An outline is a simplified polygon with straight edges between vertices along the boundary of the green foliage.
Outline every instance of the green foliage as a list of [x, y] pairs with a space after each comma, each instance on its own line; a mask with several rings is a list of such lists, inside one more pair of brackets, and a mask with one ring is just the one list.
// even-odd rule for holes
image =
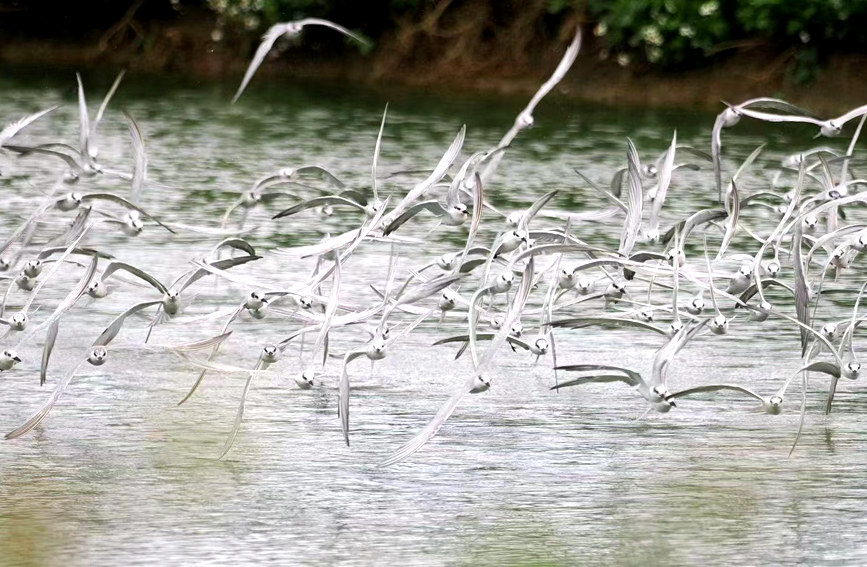
[[708, 53], [714, 46], [731, 35], [731, 27], [728, 16], [721, 10], [718, 0], [588, 0], [588, 12], [598, 23], [594, 31], [597, 36], [604, 37], [611, 49], [621, 53], [636, 53], [646, 61], [668, 65], [678, 65], [692, 62]]
[[818, 44], [848, 44], [852, 47], [863, 47], [866, 39], [864, 25], [867, 21], [867, 0], [753, 0], [739, 4], [735, 16], [745, 32], [757, 34], [776, 41], [797, 44], [813, 43]]
[[[798, 83], [813, 79], [824, 56], [835, 50], [864, 51], [867, 47], [867, 0], [545, 0], [544, 11], [548, 26], [582, 11], [594, 27], [593, 32], [602, 42], [603, 48], [624, 65], [636, 60], [667, 67], [680, 67], [700, 64], [723, 47], [757, 39], [791, 51], [790, 77]], [[239, 25], [248, 29], [258, 29], [275, 22], [310, 17], [333, 19], [375, 39], [393, 29], [400, 21], [417, 19], [437, 5], [435, 0], [204, 0], [220, 17], [221, 25]], [[521, 14], [519, 1], [486, 0], [495, 4], [494, 12], [507, 20]], [[481, 2], [485, 0], [454, 0], [450, 9], [457, 9], [466, 2]]]
[[773, 45], [795, 49], [789, 74], [797, 83], [813, 79], [823, 55], [842, 49], [857, 51], [867, 49], [867, 0], [743, 0], [737, 2], [718, 0], [587, 0], [588, 15], [595, 21], [597, 35], [603, 37], [609, 49], [620, 55], [621, 62], [625, 63], [631, 55], [650, 62], [665, 65], [686, 65], [700, 63], [722, 45], [730, 45], [745, 40], [764, 40]]

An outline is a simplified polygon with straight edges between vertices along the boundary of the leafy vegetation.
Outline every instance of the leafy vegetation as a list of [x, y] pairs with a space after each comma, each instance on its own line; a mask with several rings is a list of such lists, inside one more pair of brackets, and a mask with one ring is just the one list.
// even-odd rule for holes
[[842, 50], [859, 51], [867, 47], [867, 0], [748, 0], [737, 2], [712, 0], [587, 0], [588, 15], [596, 23], [595, 32], [616, 55], [621, 63], [628, 63], [631, 57], [667, 66], [700, 64], [708, 57], [732, 47], [763, 44], [780, 48], [791, 63], [789, 69], [795, 82], [804, 82], [813, 78], [821, 60], [830, 53]]
[[533, 2], [502, 2], [494, 0], [368, 0], [361, 2], [350, 0], [205, 0], [209, 8], [218, 14], [221, 26], [242, 26], [248, 29], [256, 29], [274, 22], [312, 16], [330, 18], [354, 26], [375, 40], [411, 20], [419, 20], [436, 13], [468, 11], [472, 4], [484, 5], [477, 10], [488, 15], [485, 26], [522, 17], [523, 8], [537, 15], [541, 27], [554, 28], [558, 20], [578, 17], [591, 25], [602, 57], [612, 55], [622, 66], [637, 62], [666, 67], [695, 66], [731, 48], [760, 44], [779, 48], [790, 62], [794, 80], [801, 82], [810, 79], [825, 55], [838, 50], [860, 51], [867, 48], [867, 0], [626, 0], [537, 0]]

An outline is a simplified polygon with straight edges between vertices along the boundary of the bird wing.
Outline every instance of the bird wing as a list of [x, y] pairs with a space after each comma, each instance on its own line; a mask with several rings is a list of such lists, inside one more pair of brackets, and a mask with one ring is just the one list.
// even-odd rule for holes
[[287, 30], [286, 24], [280, 24], [278, 23], [270, 27], [262, 37], [262, 41], [257, 49], [251, 62], [246, 71], [239, 88], [231, 101], [233, 105], [239, 98], [268, 53], [271, 49], [278, 38], [284, 34]]
[[793, 238], [792, 262], [795, 281], [794, 282], [797, 320], [801, 323], [800, 332], [802, 351], [802, 355], [806, 354], [807, 344], [807, 330], [804, 328], [810, 326], [809, 308], [809, 294], [807, 289], [805, 269], [801, 257], [801, 251], [802, 233], [801, 224], [797, 222]]
[[538, 213], [553, 197], [557, 195], [558, 191], [554, 190], [543, 195], [539, 198], [521, 215], [520, 228], [529, 231], [529, 224]]
[[823, 361], [815, 361], [799, 369], [795, 374], [806, 371], [810, 371], [821, 372], [831, 376], [834, 378], [840, 378], [841, 375], [840, 368], [837, 364]]
[[130, 201], [137, 204], [140, 200], [145, 178], [147, 173], [147, 156], [142, 135], [139, 126], [130, 114], [124, 109], [123, 114], [127, 119], [129, 127], [129, 132], [132, 143], [134, 155], [134, 162], [133, 173], [131, 183], [131, 197]]
[[257, 371], [267, 368], [267, 363], [260, 357], [252, 372], [248, 374], [241, 396], [239, 405], [231, 432], [226, 440], [222, 451], [217, 460], [221, 460], [227, 455], [233, 444], [240, 427], [245, 407], [246, 399], [252, 383], [253, 378], [258, 373]]
[[[569, 372], [615, 371], [624, 374], [615, 379], [622, 381], [632, 386], [638, 386], [642, 380], [638, 373], [629, 369], [621, 367], [608, 365], [586, 364], [578, 364], [574, 365], [567, 365], [557, 366], [555, 370], [561, 370]], [[560, 383], [557, 387], [564, 387], [570, 385], [576, 385], [596, 381], [597, 376], [583, 376], [569, 382]], [[614, 376], [602, 381], [615, 381]], [[577, 382], [583, 380], [583, 382]]]
[[[213, 273], [201, 267], [190, 271], [176, 279], [172, 284], [173, 289], [177, 286], [178, 293], [182, 292], [196, 282], [206, 276]], [[231, 268], [261, 259], [261, 256], [253, 255], [242, 256], [213, 261], [208, 265], [218, 270], [227, 270]], [[183, 280], [182, 284], [178, 285], [181, 280]]]
[[[580, 28], [578, 28], [572, 42], [567, 49], [563, 57], [552, 75], [540, 88], [534, 95], [531, 100], [521, 113], [517, 116], [513, 125], [500, 140], [498, 146], [503, 148], [508, 147], [515, 138], [525, 126], [521, 123], [524, 117], [531, 116], [537, 105], [560, 81], [571, 67], [580, 51], [582, 37]], [[501, 152], [493, 156], [481, 174], [483, 181], [489, 182], [496, 171], [504, 153]]]
[[685, 389], [671, 394], [666, 398], [677, 398], [703, 392], [708, 392], [724, 390], [728, 390], [740, 392], [752, 397], [764, 403], [764, 398], [755, 392], [747, 388], [741, 386], [729, 384], [709, 384]]
[[359, 35], [351, 31], [346, 28], [328, 20], [316, 18], [307, 18], [296, 22], [302, 26], [317, 25], [327, 27], [341, 33], [365, 46], [371, 46], [370, 42], [366, 40]]
[[325, 311], [325, 315], [320, 331], [313, 349], [315, 353], [324, 345], [328, 333], [330, 329], [331, 321], [337, 309], [339, 301], [339, 294], [341, 279], [341, 262], [339, 258], [334, 261], [334, 269], [330, 293], [330, 297]]
[[135, 313], [149, 307], [162, 304], [162, 300], [152, 300], [134, 305], [116, 317], [112, 322], [100, 335], [94, 342], [92, 346], [104, 346], [109, 344], [117, 335], [122, 328], [126, 318]]
[[438, 411], [432, 420], [414, 437], [384, 460], [379, 466], [384, 467], [390, 466], [409, 457], [420, 449], [435, 436], [455, 410], [464, 397], [474, 389], [476, 377], [471, 375]]
[[462, 275], [442, 275], [412, 287], [410, 291], [399, 294], [396, 298], [395, 304], [402, 306], [416, 303], [439, 292], [462, 279]]
[[781, 99], [768, 97], [760, 97], [748, 100], [736, 106], [740, 109], [744, 109], [750, 107], [774, 110], [820, 119], [817, 115]]
[[388, 103], [386, 103], [380, 127], [375, 146], [372, 165], [372, 183], [373, 201], [378, 202], [377, 170], [381, 147], [382, 140], [388, 109]]
[[684, 327], [670, 338], [668, 342], [655, 353], [652, 365], [651, 385], [666, 384], [668, 368], [676, 355], [707, 323], [710, 319], [706, 318], [689, 326]]
[[348, 371], [348, 363], [366, 353], [363, 351], [350, 351], [345, 354], [341, 374], [338, 385], [338, 416], [340, 420], [343, 434], [346, 445], [350, 446], [349, 437], [349, 408], [350, 386]]
[[788, 122], [813, 124], [820, 127], [824, 121], [809, 116], [795, 115], [788, 114], [784, 115], [762, 112], [741, 108], [737, 111], [744, 116], [762, 121], [776, 123], [788, 123]]
[[551, 76], [540, 88], [534, 95], [529, 103], [523, 112], [532, 114], [539, 102], [563, 79], [570, 69], [579, 54], [581, 48], [582, 34], [579, 26], [572, 41], [565, 52], [563, 57]]
[[43, 116], [59, 108], [59, 105], [57, 105], [41, 111], [24, 117], [4, 127], [0, 132], [0, 147], [3, 147], [5, 143], [11, 139], [29, 125]]
[[[49, 338], [52, 342], [56, 337], [57, 331], [54, 327], [56, 322], [85, 292], [96, 272], [98, 261], [98, 257], [94, 255], [91, 260], [84, 273], [77, 284], [57, 306], [51, 316], [37, 327], [27, 332], [18, 344], [20, 345], [32, 335], [49, 326], [49, 337], [46, 338], [46, 345], [43, 351], [47, 350], [49, 357], [52, 346], [48, 347]], [[43, 367], [42, 380], [44, 384], [44, 369]], [[44, 362], [47, 363], [47, 358], [44, 358]]]
[[666, 331], [653, 325], [633, 319], [623, 319], [612, 317], [588, 317], [584, 316], [552, 321], [548, 324], [553, 327], [578, 328], [582, 328], [594, 325], [599, 325], [603, 326], [610, 325], [636, 328], [655, 332], [659, 334], [665, 335]]
[[128, 263], [120, 261], [111, 261], [100, 277], [103, 283], [117, 270], [123, 270], [135, 276], [151, 285], [161, 293], [166, 294], [168, 290], [165, 285], [154, 277], [142, 270]]
[[[189, 358], [189, 362], [202, 368], [202, 370], [190, 390], [185, 397], [178, 402], [178, 406], [184, 403], [193, 395], [203, 380], [208, 369], [216, 370], [216, 368], [212, 368], [205, 365], [214, 364], [211, 361], [218, 351], [221, 342], [213, 346], [208, 356], [206, 361]], [[220, 333], [221, 335], [226, 333], [230, 325], [245, 309], [243, 302], [239, 307], [232, 312], [222, 327]], [[187, 358], [185, 355], [181, 354], [182, 358]], [[226, 370], [217, 370], [220, 371], [228, 371]], [[245, 369], [237, 369], [243, 371]]]
[[642, 218], [642, 212], [643, 196], [640, 173], [640, 163], [637, 151], [632, 141], [627, 138], [628, 149], [627, 154], [630, 189], [626, 201], [628, 209], [621, 235], [620, 244], [618, 250], [621, 255], [628, 256], [632, 250], [638, 235]]
[[844, 124], [853, 119], [858, 118], [866, 114], [867, 114], [867, 105], [863, 105], [852, 110], [844, 114], [833, 120], [838, 126], [842, 127]]
[[12, 145], [7, 144], [2, 147], [16, 152], [23, 156], [34, 153], [53, 156], [63, 160], [70, 168], [78, 172], [81, 168], [78, 162], [71, 156], [61, 152], [44, 147], [34, 146], [36, 147]]
[[433, 214], [438, 217], [445, 215], [446, 211], [437, 200], [430, 200], [416, 203], [408, 207], [388, 225], [383, 230], [383, 235], [388, 235], [396, 230], [417, 214], [425, 210]]
[[78, 99], [80, 127], [80, 146], [79, 151], [84, 161], [90, 160], [89, 148], [90, 126], [83, 84], [79, 73], [76, 73], [76, 77], [78, 85]]
[[310, 166], [302, 166], [295, 169], [295, 174], [308, 174], [312, 173], [328, 181], [332, 185], [339, 189], [345, 189], [345, 183], [340, 180], [336, 175], [324, 167], [316, 165], [312, 165]]
[[109, 103], [120, 84], [125, 74], [125, 70], [122, 70], [118, 75], [109, 90], [106, 94], [98, 109], [97, 113], [91, 125], [91, 135], [95, 133]]
[[297, 257], [302, 257], [319, 256], [335, 250], [353, 241], [359, 235], [361, 228], [350, 230], [341, 234], [329, 238], [316, 244], [304, 246], [299, 246], [287, 248], [277, 248], [271, 251], [277, 255]]
[[441, 179], [452, 165], [460, 152], [465, 138], [466, 130], [466, 125], [463, 125], [456, 136], [452, 143], [437, 164], [431, 174], [424, 180], [413, 187], [404, 198], [394, 209], [391, 214], [395, 216], [402, 214], [404, 210], [419, 198], [433, 185]]
[[79, 362], [64, 378], [60, 380], [49, 398], [38, 411], [31, 416], [27, 421], [17, 428], [5, 435], [5, 439], [9, 440], [14, 439], [23, 435], [29, 431], [43, 420], [55, 405], [66, 388], [79, 369], [86, 361], [86, 359]]
[[174, 230], [146, 211], [137, 205], [124, 198], [112, 193], [91, 193], [82, 196], [82, 201], [87, 201], [102, 200], [111, 202], [136, 211], [146, 218], [161, 226], [173, 234]]
[[740, 210], [740, 200], [734, 177], [731, 183], [731, 204], [729, 208], [729, 218], [726, 224], [725, 232], [717, 255], [717, 260], [722, 259], [736, 232], [738, 225]]
[[[85, 226], [85, 227], [74, 242], [56, 259], [54, 264], [45, 276], [41, 278], [37, 286], [32, 291], [22, 309], [26, 314], [36, 297], [46, 283], [51, 280], [66, 259], [84, 237], [93, 224]], [[84, 287], [86, 288], [86, 283]]]
[[46, 381], [47, 369], [50, 357], [56, 342], [57, 335], [59, 330], [59, 319], [57, 319], [50, 324], [43, 347], [43, 351], [40, 370], [40, 386], [44, 386]]
[[519, 318], [532, 290], [535, 267], [534, 259], [531, 257], [526, 263], [522, 276], [521, 285], [516, 293], [502, 322], [501, 328], [497, 332], [491, 343], [481, 358], [475, 366], [476, 375], [483, 375], [499, 349], [506, 341], [511, 331], [512, 324]]
[[293, 215], [304, 210], [327, 205], [346, 205], [360, 210], [364, 210], [363, 206], [353, 200], [337, 195], [326, 195], [328, 196], [316, 197], [299, 203], [274, 215], [271, 219], [277, 219]]
[[254, 247], [245, 240], [240, 238], [228, 238], [215, 245], [211, 253], [215, 255], [221, 248], [228, 247], [244, 252], [250, 256], [255, 256], [256, 254]]
[[665, 200], [670, 183], [673, 169], [677, 143], [677, 134], [675, 130], [671, 144], [666, 154], [665, 159], [658, 175], [658, 184], [656, 193], [651, 208], [650, 225], [650, 229], [654, 230], [658, 229], [659, 223], [659, 218], [662, 206]]

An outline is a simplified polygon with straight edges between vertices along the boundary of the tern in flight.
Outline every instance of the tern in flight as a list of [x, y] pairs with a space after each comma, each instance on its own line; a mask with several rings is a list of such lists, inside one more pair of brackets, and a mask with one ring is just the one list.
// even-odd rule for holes
[[311, 25], [328, 27], [356, 41], [367, 48], [371, 44], [366, 40], [342, 26], [327, 20], [316, 18], [306, 18], [296, 21], [276, 24], [270, 27], [262, 37], [262, 41], [255, 54], [246, 72], [238, 91], [232, 99], [232, 104], [237, 101], [275, 43], [280, 37], [285, 36], [291, 38], [298, 36], [305, 26]]

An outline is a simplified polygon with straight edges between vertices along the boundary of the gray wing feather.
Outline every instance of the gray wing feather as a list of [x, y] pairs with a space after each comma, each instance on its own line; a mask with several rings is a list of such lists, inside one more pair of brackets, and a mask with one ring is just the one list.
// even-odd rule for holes
[[57, 385], [49, 398], [38, 411], [31, 416], [26, 422], [14, 430], [4, 436], [8, 440], [14, 439], [23, 435], [29, 431], [44, 419], [54, 406], [78, 370], [87, 360], [81, 360]]
[[239, 98], [268, 53], [271, 49], [278, 38], [286, 32], [286, 24], [276, 24], [269, 28], [262, 37], [261, 43], [257, 49], [251, 62], [242, 80], [241, 85], [231, 101], [234, 104]]

